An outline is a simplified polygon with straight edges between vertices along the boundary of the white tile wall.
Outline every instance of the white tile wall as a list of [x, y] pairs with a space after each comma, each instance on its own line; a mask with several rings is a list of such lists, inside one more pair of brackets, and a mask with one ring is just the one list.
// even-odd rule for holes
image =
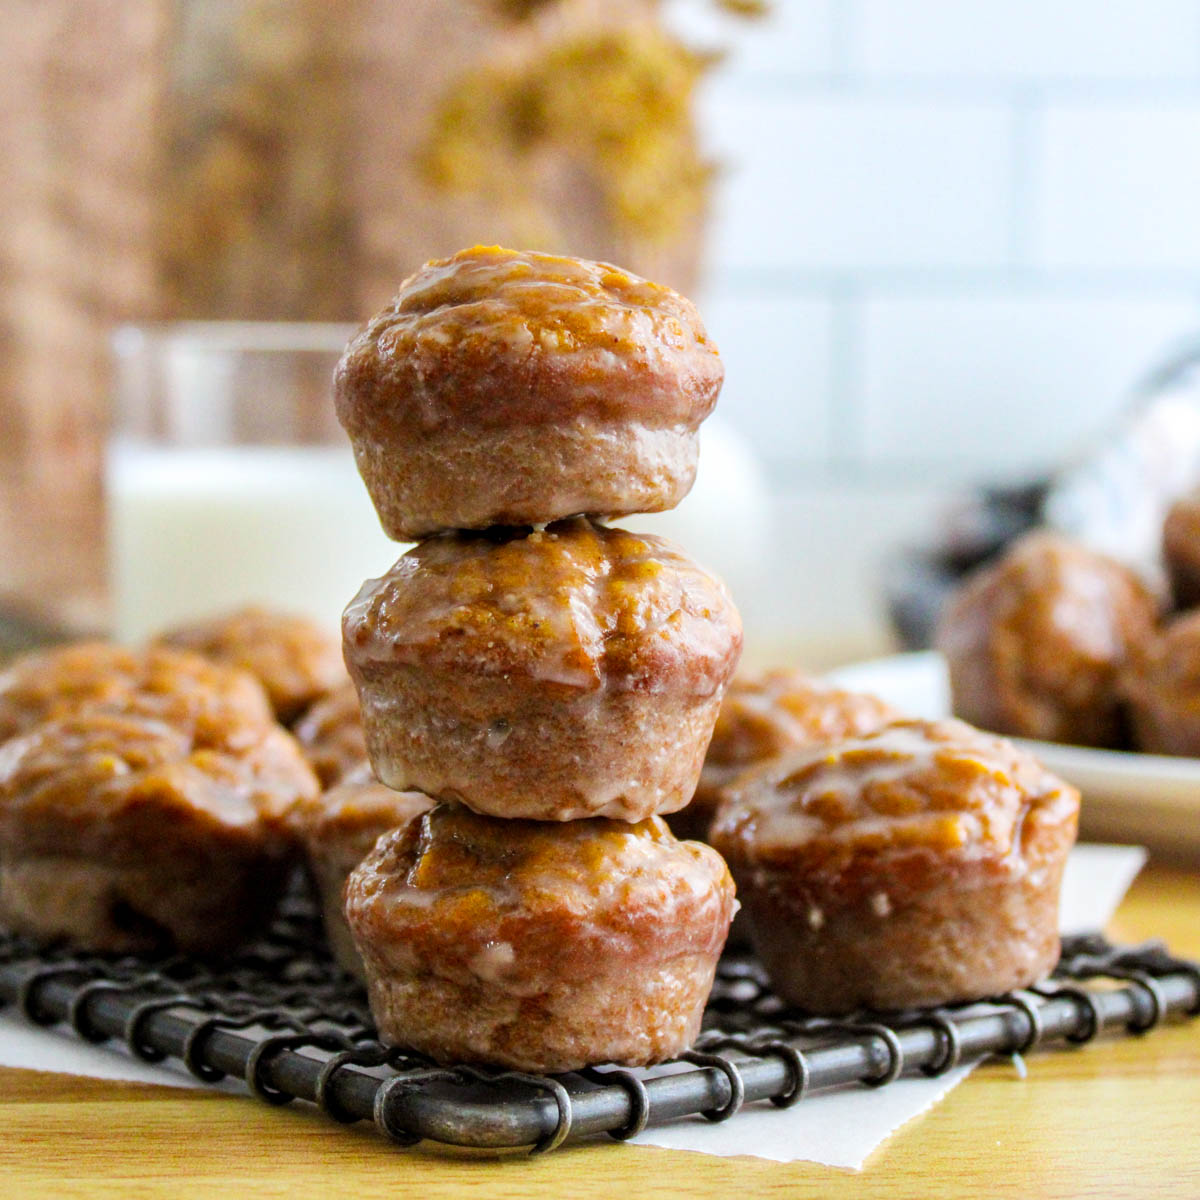
[[937, 487], [921, 480], [859, 484], [843, 481], [814, 481], [801, 477], [777, 500], [770, 577], [755, 595], [738, 599], [745, 617], [747, 660], [752, 667], [789, 660], [817, 668], [885, 652], [888, 646], [882, 584], [884, 562], [898, 543], [919, 543], [936, 527], [945, 494]]
[[986, 474], [1003, 477], [1053, 465], [1077, 454], [1115, 418], [1149, 363], [1160, 359], [1176, 339], [1200, 327], [1200, 297], [1113, 299], [1088, 294], [1063, 296], [1032, 289], [1002, 295], [942, 294], [869, 297], [864, 301], [862, 340], [862, 452], [869, 462], [931, 467], [946, 481]]
[[1050, 267], [1165, 269], [1200, 275], [1200, 103], [1194, 100], [1186, 104], [1090, 105], [1053, 106], [1046, 112], [1034, 166], [1038, 182], [1036, 201], [1037, 256]]
[[[1200, 77], [1200, 0], [774, 0], [774, 26], [708, 20], [704, 35], [733, 39], [728, 61], [708, 87], [700, 110], [706, 137], [722, 166], [710, 228], [708, 285], [700, 295], [729, 363], [725, 408], [778, 470], [821, 457], [833, 475], [910, 462], [955, 477], [1040, 470], [1093, 434], [1120, 405], [1125, 391], [1180, 334], [1200, 326]], [[694, 22], [706, 8], [696, 0], [674, 0], [676, 23]], [[997, 398], [1004, 396], [1019, 419], [997, 424]]]
[[705, 324], [723, 353], [727, 381], [721, 397], [721, 414], [760, 447], [783, 443], [796, 461], [823, 462], [832, 451], [830, 424], [834, 326], [832, 301], [827, 298], [721, 291], [704, 305]]
[[853, 67], [867, 74], [963, 78], [996, 76], [1043, 80], [1194, 79], [1200, 68], [1200, 9], [1190, 0], [859, 0], [851, 6]]
[[1012, 176], [1011, 123], [1003, 106], [991, 104], [942, 105], [933, 101], [884, 100], [861, 96], [798, 96], [747, 92], [734, 81], [714, 89], [706, 109], [714, 152], [727, 165], [725, 184], [719, 194], [711, 236], [711, 251], [719, 265], [738, 269], [990, 266], [1002, 263], [1008, 248], [1009, 182]]
[[[724, 415], [746, 431], [778, 482], [794, 491], [803, 482], [808, 528], [796, 535], [798, 560], [815, 562], [810, 619], [869, 619], [861, 588], [886, 547], [906, 538], [963, 479], [1025, 476], [1068, 457], [1112, 420], [1131, 386], [1182, 334], [1200, 335], [1200, 0], [773, 0], [771, 22], [758, 26], [699, 17], [712, 2], [669, 0], [675, 23], [734, 46], [700, 106], [707, 137], [724, 167], [714, 202], [707, 284], [699, 298], [727, 361]], [[922, 498], [915, 507], [891, 501], [911, 486]]]

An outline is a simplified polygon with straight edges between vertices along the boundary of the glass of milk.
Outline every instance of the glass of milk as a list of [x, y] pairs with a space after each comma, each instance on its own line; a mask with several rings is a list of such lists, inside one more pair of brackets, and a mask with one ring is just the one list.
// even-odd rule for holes
[[133, 642], [170, 625], [252, 603], [309, 615], [335, 632], [341, 612], [365, 578], [381, 575], [403, 550], [384, 536], [332, 407], [332, 372], [353, 328], [334, 324], [190, 322], [123, 328], [116, 333], [115, 419], [106, 462], [110, 578], [115, 636]]

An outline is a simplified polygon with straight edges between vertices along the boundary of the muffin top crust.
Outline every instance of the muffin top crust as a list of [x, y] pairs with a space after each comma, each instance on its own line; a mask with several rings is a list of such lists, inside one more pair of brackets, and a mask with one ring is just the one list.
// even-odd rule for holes
[[899, 711], [875, 696], [847, 691], [797, 670], [771, 670], [760, 675], [735, 677], [724, 698], [706, 760], [706, 766], [734, 767], [757, 762], [791, 749], [868, 733], [903, 717]]
[[867, 862], [914, 856], [923, 863], [1013, 862], [1034, 851], [1039, 829], [1062, 827], [1072, 835], [1079, 805], [1079, 792], [1044, 769], [1032, 756], [1003, 739], [982, 733], [963, 722], [951, 719], [933, 722], [902, 720], [872, 734], [827, 745], [793, 751], [747, 772], [728, 788], [712, 830], [713, 844], [742, 860], [807, 876], [844, 877], [851, 881]]
[[263, 684], [279, 721], [289, 725], [311, 704], [346, 680], [338, 642], [307, 617], [275, 612], [256, 607], [248, 607], [207, 620], [192, 623], [164, 633], [156, 640], [160, 645], [192, 651], [218, 662], [246, 670]]
[[659, 817], [633, 824], [600, 818], [558, 824], [478, 816], [460, 805], [442, 804], [381, 839], [347, 884], [347, 916], [362, 948], [377, 956], [401, 962], [435, 945], [448, 973], [518, 976], [568, 962], [585, 970], [589, 946], [619, 944], [630, 954], [716, 953], [723, 942], [733, 908], [733, 885], [723, 860], [706, 845], [676, 840]]
[[491, 427], [559, 421], [583, 412], [599, 419], [632, 416], [652, 426], [697, 426], [712, 410], [724, 375], [721, 361], [692, 304], [678, 293], [606, 263], [477, 245], [448, 259], [431, 261], [403, 282], [393, 302], [373, 318], [349, 345], [334, 375], [338, 415], [352, 436], [381, 420], [427, 434], [451, 422]]
[[194, 654], [171, 649], [131, 650], [101, 642], [82, 642], [28, 655], [16, 660], [0, 674], [0, 743], [46, 720], [67, 715], [86, 705], [111, 705], [124, 712], [198, 731], [197, 736], [210, 740], [230, 737], [242, 727], [274, 723], [273, 713], [261, 685], [253, 676]]
[[169, 723], [138, 711], [137, 704], [108, 703], [83, 706], [74, 713], [44, 721], [0, 746], [0, 845], [5, 853], [92, 856], [109, 860], [141, 862], [147, 852], [162, 853], [165, 848], [185, 850], [190, 838], [213, 835], [270, 842], [281, 852], [292, 842], [286, 820], [295, 803], [316, 796], [317, 782], [293, 739], [273, 722], [231, 727], [221, 733], [204, 724]]
[[344, 613], [346, 660], [353, 674], [368, 674], [375, 665], [421, 664], [501, 676], [520, 675], [546, 685], [591, 690], [606, 688], [641, 691], [683, 688], [703, 697], [724, 686], [736, 665], [742, 638], [740, 620], [724, 586], [663, 539], [606, 527], [581, 518], [551, 524], [543, 530], [493, 530], [478, 534], [452, 534], [429, 539], [404, 555], [384, 578], [368, 582]]

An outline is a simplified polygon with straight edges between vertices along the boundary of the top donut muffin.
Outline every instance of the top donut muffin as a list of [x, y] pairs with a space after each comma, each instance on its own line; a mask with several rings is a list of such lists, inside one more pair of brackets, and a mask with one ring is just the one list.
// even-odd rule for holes
[[357, 463], [389, 536], [411, 541], [442, 530], [545, 523], [576, 514], [610, 516], [669, 509], [685, 496], [695, 477], [697, 426], [713, 410], [724, 369], [692, 303], [671, 290], [607, 264], [493, 247], [476, 247], [423, 267], [402, 284], [398, 295], [349, 345], [335, 373], [336, 410], [354, 445]]

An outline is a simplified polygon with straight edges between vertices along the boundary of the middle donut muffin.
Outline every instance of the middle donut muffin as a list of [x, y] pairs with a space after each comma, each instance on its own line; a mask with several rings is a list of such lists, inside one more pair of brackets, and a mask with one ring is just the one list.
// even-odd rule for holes
[[600, 815], [631, 821], [679, 809], [691, 800], [724, 691], [741, 654], [741, 622], [724, 586], [666, 541], [575, 518], [540, 530], [502, 529], [437, 536], [407, 552], [382, 579], [367, 582], [343, 615], [346, 663], [359, 690], [369, 754], [378, 780], [396, 789], [416, 789], [492, 816], [561, 821]]

